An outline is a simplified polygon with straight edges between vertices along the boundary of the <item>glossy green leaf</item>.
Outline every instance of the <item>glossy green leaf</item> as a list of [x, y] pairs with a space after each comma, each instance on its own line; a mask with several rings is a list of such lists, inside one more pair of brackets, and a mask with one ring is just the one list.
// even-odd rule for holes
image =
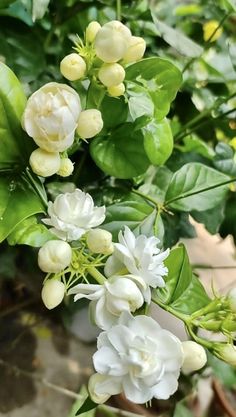
[[149, 161], [145, 153], [143, 143], [143, 136], [141, 131], [134, 131], [134, 125], [131, 123], [126, 123], [106, 137], [97, 137], [91, 142], [90, 149], [91, 155], [98, 167], [106, 173], [115, 177], [125, 179], [134, 177], [139, 175], [146, 171], [146, 170], [149, 165]]
[[21, 127], [21, 119], [26, 103], [26, 98], [20, 83], [12, 71], [4, 64], [0, 62], [0, 146], [1, 150], [0, 155], [0, 169], [12, 169], [23, 164], [28, 159], [29, 151], [31, 148], [31, 141], [26, 138]]
[[113, 128], [125, 122], [127, 118], [128, 112], [128, 106], [123, 97], [119, 98], [113, 98], [106, 95], [103, 100], [100, 107], [100, 111], [101, 111], [104, 124], [104, 127], [107, 129]]
[[172, 100], [174, 99], [179, 89], [182, 82], [182, 76], [180, 70], [173, 64], [169, 61], [161, 58], [147, 58], [128, 66], [126, 69], [127, 91], [129, 98], [129, 107], [132, 118], [135, 119], [143, 115], [154, 116], [157, 120], [161, 120], [168, 114]]
[[0, 242], [2, 242], [14, 229], [19, 223], [28, 217], [38, 213], [44, 212], [44, 207], [42, 202], [40, 198], [26, 181], [24, 181], [20, 178], [14, 178], [0, 177]]
[[156, 200], [160, 204], [164, 203], [165, 199], [166, 192], [167, 190], [173, 174], [166, 166], [156, 167], [150, 166], [144, 177], [144, 183], [139, 189], [143, 194], [148, 195]]
[[163, 165], [171, 155], [173, 148], [173, 138], [171, 129], [169, 123], [167, 119], [163, 119], [162, 121], [158, 122], [154, 120], [146, 125], [143, 129], [144, 139], [144, 147], [147, 155], [153, 165]]
[[56, 239], [55, 235], [53, 235], [45, 225], [37, 222], [37, 218], [34, 216], [27, 218], [21, 222], [19, 224], [8, 237], [7, 240], [9, 245], [17, 245], [21, 244], [28, 245], [34, 247], [40, 247], [49, 240]]
[[191, 135], [184, 138], [183, 141], [184, 145], [176, 145], [176, 148], [183, 152], [187, 153], [188, 152], [195, 152], [203, 156], [204, 157], [212, 160], [215, 154], [214, 150], [205, 142], [199, 138], [195, 136]]
[[221, 203], [227, 192], [228, 188], [225, 184], [229, 181], [229, 177], [211, 168], [200, 163], [194, 162], [185, 165], [174, 174], [169, 185], [166, 196], [166, 204], [172, 208], [184, 211], [191, 211], [193, 210], [202, 211], [210, 209]]
[[216, 154], [214, 160], [214, 166], [220, 171], [226, 174], [231, 176], [236, 177], [236, 163], [234, 159], [234, 151], [228, 144], [221, 142], [219, 143], [218, 143], [215, 149]]
[[106, 210], [106, 218], [103, 224], [103, 228], [109, 231], [113, 234], [114, 239], [116, 239], [119, 232], [123, 227], [125, 223], [131, 230], [138, 233], [141, 232], [149, 234], [153, 234], [153, 227], [155, 219], [156, 210], [151, 206], [140, 199], [140, 201], [128, 200], [108, 206]]

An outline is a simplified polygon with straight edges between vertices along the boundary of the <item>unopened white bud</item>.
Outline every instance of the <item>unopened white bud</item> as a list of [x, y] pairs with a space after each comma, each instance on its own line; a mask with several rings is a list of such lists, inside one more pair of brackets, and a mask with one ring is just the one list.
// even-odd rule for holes
[[230, 305], [231, 310], [234, 312], [236, 312], [236, 288], [234, 288], [230, 290], [228, 294], [228, 298]]
[[61, 271], [67, 267], [70, 263], [72, 258], [72, 249], [68, 243], [60, 240], [52, 240], [45, 243], [40, 249], [38, 255], [38, 264], [41, 270], [45, 272], [56, 273]]
[[101, 26], [97, 21], [94, 21], [90, 22], [86, 29], [85, 37], [87, 42], [93, 43], [98, 32], [101, 28]]
[[86, 237], [88, 247], [92, 252], [97, 253], [106, 254], [110, 254], [113, 252], [112, 235], [109, 231], [104, 230], [99, 228], [97, 229], [91, 229], [87, 234], [87, 239]]
[[236, 346], [232, 345], [234, 344], [224, 343], [219, 343], [218, 346], [215, 347], [214, 352], [218, 358], [219, 357], [222, 360], [235, 367], [236, 367]]
[[118, 97], [124, 94], [125, 90], [125, 86], [124, 83], [120, 83], [122, 84], [119, 84], [115, 86], [108, 87], [108, 92], [110, 96], [114, 97]]
[[129, 46], [123, 58], [123, 61], [126, 63], [136, 62], [142, 58], [145, 52], [146, 47], [146, 43], [144, 39], [141, 37], [132, 36], [130, 42]]
[[95, 39], [95, 50], [98, 57], [103, 61], [107, 63], [113, 63], [118, 61], [123, 58], [128, 48], [131, 37], [131, 33], [129, 29], [119, 21], [112, 21], [105, 24], [98, 32]]
[[111, 395], [108, 393], [104, 392], [104, 388], [103, 387], [100, 391], [100, 386], [104, 386], [102, 384], [107, 381], [107, 376], [96, 373], [90, 377], [88, 384], [88, 389], [90, 397], [94, 402], [98, 404], [102, 404], [106, 402], [110, 397]]
[[60, 70], [63, 76], [67, 79], [71, 81], [75, 81], [80, 79], [84, 77], [86, 72], [86, 64], [84, 60], [81, 56], [76, 53], [72, 53], [64, 57], [60, 64]]
[[103, 84], [107, 87], [118, 85], [123, 82], [123, 81], [125, 77], [125, 71], [123, 67], [119, 64], [117, 63], [114, 63], [110, 64], [104, 64], [100, 69], [98, 73], [98, 77], [102, 84]]
[[206, 364], [207, 360], [207, 358], [205, 350], [202, 346], [193, 341], [184, 341], [186, 342], [182, 342], [183, 354], [184, 361], [183, 362], [182, 369], [183, 373], [187, 374], [200, 369]]
[[58, 170], [60, 166], [60, 158], [59, 153], [55, 152], [50, 153], [40, 148], [38, 148], [32, 152], [29, 161], [29, 163], [33, 172], [40, 176], [45, 177], [51, 176], [55, 174]]
[[79, 116], [77, 128], [77, 132], [79, 136], [83, 139], [88, 139], [93, 137], [99, 133], [102, 129], [103, 127], [103, 123], [102, 116], [100, 111], [96, 109], [87, 109], [89, 110], [82, 111]]
[[60, 167], [57, 173], [59, 175], [62, 177], [66, 177], [71, 175], [74, 169], [74, 166], [72, 162], [69, 158], [62, 158], [60, 162]]
[[44, 304], [48, 309], [52, 309], [58, 306], [62, 301], [64, 297], [65, 291], [65, 286], [62, 282], [55, 279], [48, 279], [43, 286], [41, 294], [42, 299]]

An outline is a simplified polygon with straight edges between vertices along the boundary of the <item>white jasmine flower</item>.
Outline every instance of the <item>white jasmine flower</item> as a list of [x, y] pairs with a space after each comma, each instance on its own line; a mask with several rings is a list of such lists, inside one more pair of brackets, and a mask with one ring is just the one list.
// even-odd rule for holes
[[168, 399], [177, 390], [180, 371], [183, 360], [183, 354], [182, 345], [179, 339], [170, 332], [161, 328], [152, 318], [142, 315], [133, 317], [125, 311], [121, 316], [118, 324], [99, 335], [97, 345], [98, 349], [93, 358], [94, 367], [99, 376], [93, 377], [92, 381], [89, 385], [89, 391], [92, 398], [99, 403], [105, 401], [109, 396], [123, 392], [127, 399], [135, 403], [143, 403], [147, 402], [153, 398], [162, 399]]
[[101, 28], [101, 26], [97, 21], [94, 21], [90, 22], [86, 29], [85, 36], [87, 42], [93, 43], [98, 32]]
[[146, 47], [146, 43], [144, 39], [140, 37], [132, 36], [130, 41], [129, 46], [123, 58], [123, 62], [128, 63], [135, 62], [141, 59], [142, 59], [143, 56], [145, 52]]
[[121, 84], [114, 86], [108, 87], [108, 92], [110, 96], [115, 97], [119, 97], [124, 94], [125, 90], [125, 86], [124, 83], [121, 83]]
[[32, 152], [30, 156], [29, 163], [33, 172], [40, 176], [45, 177], [47, 177], [56, 174], [60, 166], [60, 156], [58, 152], [54, 153], [50, 152], [50, 153], [42, 149], [38, 148]]
[[63, 177], [67, 177], [71, 175], [72, 174], [74, 169], [74, 165], [70, 159], [68, 158], [62, 158], [60, 161], [59, 171], [58, 169], [57, 174]]
[[98, 253], [110, 255], [113, 251], [112, 234], [108, 231], [101, 229], [97, 228], [92, 230], [91, 230], [87, 233], [86, 238], [87, 245], [90, 250], [94, 253]]
[[102, 130], [103, 126], [103, 122], [102, 115], [100, 111], [96, 109], [89, 109], [81, 112], [78, 120], [77, 131], [78, 135], [83, 139], [88, 139], [93, 137], [97, 135]]
[[108, 87], [116, 86], [123, 82], [123, 81], [125, 77], [125, 70], [120, 64], [116, 63], [105, 64], [107, 63], [103, 64], [98, 73], [98, 77], [102, 84]]
[[93, 321], [95, 322], [97, 326], [104, 330], [108, 329], [118, 321], [120, 316], [123, 311], [134, 312], [143, 305], [144, 299], [140, 288], [144, 283], [136, 277], [129, 275], [125, 276], [114, 276], [108, 279], [103, 285], [83, 284], [78, 284], [69, 291], [68, 294], [75, 294], [74, 301], [84, 298], [91, 300], [90, 307]]
[[148, 238], [144, 235], [140, 235], [136, 238], [129, 228], [125, 226], [124, 233], [120, 232], [118, 236], [119, 243], [114, 243], [114, 252], [107, 260], [104, 270], [107, 277], [118, 274], [125, 268], [130, 274], [140, 277], [147, 284], [147, 288], [144, 294], [145, 301], [150, 302], [151, 294], [149, 286], [154, 288], [159, 287], [164, 287], [165, 283], [163, 276], [167, 275], [168, 271], [167, 267], [164, 266], [163, 261], [169, 256], [169, 249], [163, 252], [162, 252], [156, 247], [160, 240], [153, 236]]
[[65, 291], [65, 287], [64, 283], [56, 279], [48, 279], [43, 286], [41, 294], [42, 299], [45, 306], [50, 310], [58, 306], [62, 301], [64, 297]]
[[183, 373], [188, 374], [194, 371], [196, 371], [200, 369], [205, 365], [207, 361], [207, 357], [205, 349], [200, 345], [197, 343], [193, 341], [183, 341], [182, 344], [184, 356], [184, 359], [183, 363], [182, 368]]
[[22, 123], [23, 128], [39, 147], [48, 152], [62, 152], [72, 145], [79, 115], [81, 110], [80, 98], [76, 91], [67, 85], [54, 82], [46, 84], [29, 97], [23, 116]]
[[86, 64], [84, 60], [79, 54], [75, 53], [72, 53], [64, 57], [60, 64], [60, 70], [62, 75], [67, 79], [71, 81], [75, 81], [80, 79], [84, 77], [86, 72]]
[[88, 194], [77, 188], [74, 192], [62, 194], [57, 196], [54, 202], [48, 202], [48, 212], [49, 218], [41, 220], [47, 225], [52, 226], [51, 231], [58, 237], [63, 240], [71, 241], [79, 239], [84, 233], [94, 227], [96, 227], [104, 221], [105, 217], [105, 206], [97, 207], [94, 204], [92, 197]]

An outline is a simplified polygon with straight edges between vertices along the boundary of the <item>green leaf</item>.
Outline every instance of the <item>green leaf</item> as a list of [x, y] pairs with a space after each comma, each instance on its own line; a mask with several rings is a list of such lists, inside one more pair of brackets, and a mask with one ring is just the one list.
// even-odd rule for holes
[[139, 189], [143, 194], [148, 195], [156, 200], [160, 204], [164, 203], [165, 199], [166, 192], [167, 190], [173, 174], [166, 166], [162, 166], [157, 168], [152, 166], [150, 166], [146, 173], [144, 177], [144, 183]]
[[0, 62], [0, 140], [1, 151], [0, 156], [0, 169], [12, 169], [20, 165], [24, 164], [28, 157], [32, 146], [31, 141], [26, 138], [21, 127], [21, 119], [26, 103], [26, 98], [20, 83], [12, 71], [4, 64]]
[[0, 242], [2, 242], [14, 229], [20, 222], [29, 217], [35, 214], [44, 212], [44, 207], [42, 202], [40, 198], [31, 187], [28, 183], [21, 178], [7, 177], [0, 177]]
[[155, 292], [153, 292], [154, 299], [160, 300], [166, 305], [170, 306], [174, 315], [174, 311], [185, 314], [190, 315], [194, 312], [207, 305], [210, 300], [206, 293], [204, 288], [198, 278], [194, 275], [193, 275], [187, 252], [183, 244], [178, 247], [171, 250], [170, 254], [165, 263], [168, 269], [168, 275], [166, 279], [166, 287]]
[[235, 177], [236, 175], [236, 163], [234, 159], [234, 151], [228, 144], [224, 143], [220, 142], [222, 143], [218, 143], [215, 149], [216, 154], [214, 160], [214, 166], [220, 171], [228, 175]]
[[135, 177], [145, 172], [149, 165], [149, 161], [145, 153], [143, 143], [143, 136], [141, 131], [134, 131], [134, 125], [131, 123], [124, 123], [121, 127], [114, 131], [107, 137], [97, 137], [91, 142], [90, 149], [91, 155], [98, 167], [108, 174], [119, 178], [126, 179]]
[[178, 30], [175, 29], [169, 26], [165, 23], [158, 20], [155, 15], [155, 11], [152, 11], [152, 16], [155, 24], [161, 36], [168, 44], [174, 48], [181, 54], [188, 57], [199, 57], [203, 52], [203, 48]]
[[163, 165], [170, 156], [172, 152], [173, 148], [173, 138], [171, 129], [169, 123], [167, 119], [163, 119], [162, 121], [158, 122], [154, 120], [146, 125], [143, 129], [144, 139], [144, 147], [147, 155], [153, 165]]
[[186, 153], [189, 152], [195, 152], [203, 156], [204, 157], [212, 160], [215, 154], [214, 150], [206, 143], [202, 140], [195, 136], [191, 135], [192, 136], [188, 136], [183, 139], [184, 145], [175, 145], [175, 147], [181, 151]]
[[198, 211], [202, 211], [210, 209], [221, 203], [227, 192], [228, 188], [226, 185], [229, 181], [229, 177], [211, 168], [200, 163], [194, 162], [196, 163], [188, 163], [178, 170], [173, 176], [168, 188], [166, 196], [166, 204], [177, 210], [188, 211], [196, 210]]
[[129, 107], [131, 116], [134, 120], [142, 115], [153, 116], [158, 120], [162, 120], [169, 112], [170, 106], [178, 91], [182, 82], [182, 75], [179, 69], [166, 59], [156, 58], [148, 58], [128, 66], [126, 69], [127, 91], [129, 98]]
[[127, 118], [128, 112], [128, 106], [123, 97], [121, 98], [113, 98], [106, 95], [103, 100], [101, 104], [100, 111], [102, 112], [102, 116], [104, 124], [104, 127], [107, 129], [113, 128], [125, 122]]
[[0, 9], [6, 8], [7, 7], [16, 0], [0, 0]]
[[128, 200], [108, 206], [106, 210], [106, 218], [103, 224], [103, 228], [109, 231], [113, 234], [114, 239], [117, 239], [117, 236], [120, 230], [123, 228], [124, 224], [128, 226], [132, 231], [139, 233], [140, 231], [144, 233], [144, 228], [147, 234], [153, 234], [153, 226], [155, 219], [156, 210], [151, 206], [141, 199], [136, 201]]
[[28, 245], [34, 247], [40, 247], [49, 240], [56, 239], [55, 235], [50, 232], [44, 224], [37, 222], [37, 218], [34, 216], [32, 216], [27, 218], [21, 222], [19, 224], [8, 237], [7, 240], [9, 245], [18, 245], [23, 244]]
[[85, 400], [83, 404], [81, 406], [77, 411], [75, 415], [75, 416], [80, 415], [94, 409], [99, 405], [95, 403], [94, 403], [89, 396], [85, 399]]

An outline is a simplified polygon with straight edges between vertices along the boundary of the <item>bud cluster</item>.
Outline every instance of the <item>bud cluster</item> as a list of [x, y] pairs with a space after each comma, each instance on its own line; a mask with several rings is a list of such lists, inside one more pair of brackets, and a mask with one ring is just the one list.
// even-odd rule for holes
[[140, 37], [132, 36], [130, 29], [119, 21], [110, 21], [102, 26], [97, 22], [93, 20], [86, 28], [84, 44], [80, 38], [74, 49], [78, 52], [66, 56], [61, 62], [60, 69], [63, 76], [70, 81], [75, 81], [80, 80], [86, 77], [90, 78], [95, 76], [107, 89], [109, 95], [113, 97], [118, 97], [123, 95], [125, 91], [124, 78], [125, 80], [125, 71], [124, 66], [130, 63], [136, 62], [142, 58], [146, 48], [146, 44], [144, 39]]

